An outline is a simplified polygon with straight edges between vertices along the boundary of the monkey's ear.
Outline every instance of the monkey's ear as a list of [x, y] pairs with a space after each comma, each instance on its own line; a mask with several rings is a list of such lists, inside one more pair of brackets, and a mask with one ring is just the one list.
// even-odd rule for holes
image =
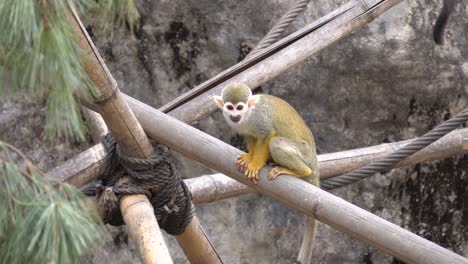
[[213, 100], [217, 105], [219, 108], [223, 108], [224, 102], [221, 96], [217, 96], [215, 95], [211, 97], [213, 98]]
[[260, 97], [259, 95], [253, 95], [255, 96], [250, 96], [247, 103], [249, 109], [253, 109], [257, 103], [259, 101]]

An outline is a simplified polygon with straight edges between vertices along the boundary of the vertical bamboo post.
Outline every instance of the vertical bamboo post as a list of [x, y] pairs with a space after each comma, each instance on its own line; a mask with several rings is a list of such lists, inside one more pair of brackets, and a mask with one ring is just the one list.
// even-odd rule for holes
[[[78, 44], [89, 56], [84, 63], [85, 71], [96, 84], [99, 89], [99, 94], [94, 96], [94, 102], [98, 107], [101, 115], [123, 152], [130, 157], [145, 158], [153, 154], [153, 147], [136, 118], [126, 103], [118, 88], [115, 80], [110, 73], [84, 28], [74, 9], [70, 6], [69, 20], [76, 35]], [[140, 256], [144, 263], [172, 263], [170, 256], [155, 217], [153, 209], [146, 196], [142, 195], [124, 196], [120, 201], [120, 207], [123, 218], [129, 229], [129, 232], [136, 243]], [[176, 237], [190, 262], [195, 263], [217, 264], [222, 262], [195, 216], [183, 233]]]
[[[150, 231], [151, 235], [151, 226], [143, 227], [146, 225], [137, 223], [134, 219], [140, 219], [134, 215], [134, 212], [139, 212], [143, 218], [147, 218], [148, 211], [153, 216], [153, 208], [144, 195], [136, 195], [134, 196], [126, 196], [124, 201], [121, 204], [121, 208], [124, 219], [128, 218], [132, 219], [129, 221], [125, 220], [128, 228], [134, 232], [141, 232], [140, 228], [142, 227]], [[82, 107], [82, 112], [85, 119], [94, 142], [98, 143], [103, 136], [109, 131], [103, 118], [95, 112], [84, 107]], [[160, 248], [165, 247], [163, 238], [158, 227], [157, 233], [154, 237]], [[146, 243], [144, 236], [137, 235], [137, 245]], [[161, 259], [161, 261], [156, 261], [156, 263], [172, 263], [172, 259]], [[154, 257], [149, 254], [151, 253], [139, 252], [147, 255], [147, 259], [151, 261]], [[93, 197], [94, 202], [94, 206], [96, 206], [101, 217], [104, 216], [95, 202], [95, 197]], [[159, 252], [153, 252], [157, 254]], [[149, 263], [146, 260], [145, 263]]]
[[[81, 24], [74, 9], [70, 7], [71, 13], [67, 13], [72, 28], [76, 34], [76, 40], [80, 47], [88, 53], [89, 57], [85, 59], [84, 64], [85, 71], [96, 84], [98, 90], [96, 95], [94, 95], [94, 100], [100, 111], [104, 120], [124, 153], [130, 157], [145, 158], [149, 156], [153, 153], [153, 148], [149, 140], [144, 133], [140, 125], [124, 100], [120, 93], [115, 80], [110, 76], [108, 69], [102, 63], [102, 59], [96, 55], [95, 50], [89, 43], [87, 36], [83, 35], [83, 29]], [[155, 217], [153, 208], [146, 196], [142, 195], [132, 195], [130, 196], [124, 196], [120, 201], [120, 208], [124, 221], [128, 227], [129, 233], [135, 243], [141, 259], [143, 263], [160, 264], [173, 263], [161, 232]]]

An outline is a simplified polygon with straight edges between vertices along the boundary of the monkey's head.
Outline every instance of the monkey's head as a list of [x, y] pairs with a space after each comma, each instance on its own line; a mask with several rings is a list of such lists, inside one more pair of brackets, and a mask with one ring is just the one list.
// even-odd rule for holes
[[254, 107], [258, 100], [259, 96], [253, 96], [251, 90], [248, 86], [244, 84], [233, 83], [226, 86], [222, 91], [221, 96], [213, 96], [214, 101], [215, 101], [219, 108], [221, 108], [224, 116], [228, 122], [233, 125], [237, 124], [241, 124], [246, 118]]

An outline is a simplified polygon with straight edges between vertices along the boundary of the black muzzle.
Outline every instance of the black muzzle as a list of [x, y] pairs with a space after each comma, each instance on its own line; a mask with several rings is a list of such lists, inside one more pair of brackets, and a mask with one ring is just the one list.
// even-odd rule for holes
[[234, 122], [235, 123], [239, 122], [241, 118], [241, 116], [239, 115], [234, 116], [230, 115], [230, 120]]

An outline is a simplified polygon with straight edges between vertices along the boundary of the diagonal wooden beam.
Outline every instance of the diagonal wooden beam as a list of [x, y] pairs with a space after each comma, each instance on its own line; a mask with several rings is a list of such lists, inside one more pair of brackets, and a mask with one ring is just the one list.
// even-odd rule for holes
[[[414, 140], [414, 139], [350, 150], [318, 155], [320, 175], [322, 180], [352, 171], [380, 158], [384, 157]], [[103, 159], [106, 154], [102, 144], [98, 144], [48, 172], [47, 174], [54, 178], [71, 184], [77, 187], [81, 187], [96, 180], [101, 172], [101, 168], [104, 168], [107, 161]], [[194, 203], [205, 203], [228, 198], [256, 191], [222, 174], [212, 174], [184, 180], [192, 192], [192, 198]], [[468, 137], [468, 128], [453, 131], [419, 152], [398, 163], [395, 168], [414, 165], [419, 163], [433, 161], [468, 153], [468, 149], [464, 143]]]
[[[392, 143], [389, 143], [363, 148], [344, 151], [326, 154], [318, 155], [320, 175], [322, 180], [347, 173], [388, 155], [398, 149], [408, 144], [415, 139]], [[191, 191], [194, 203], [207, 203], [241, 195], [256, 192], [255, 190], [236, 181], [223, 174], [211, 174], [185, 180]], [[462, 143], [463, 139], [468, 137], [468, 128], [453, 131], [427, 147], [397, 164], [395, 168], [406, 166], [414, 165], [418, 163], [431, 161], [464, 154], [468, 153], [468, 148], [464, 148]]]
[[411, 263], [426, 263], [430, 264], [447, 263], [461, 263], [468, 264], [468, 259], [454, 253], [368, 212], [295, 177], [285, 176], [272, 181], [267, 180], [267, 172], [272, 167], [267, 167], [261, 171], [258, 185], [252, 184], [248, 179], [238, 172], [235, 163], [235, 157], [241, 153], [239, 150], [186, 124], [132, 98], [127, 98], [127, 102], [143, 125], [148, 135], [178, 152], [226, 175], [262, 193], [270, 196], [303, 213], [314, 217], [320, 221], [348, 234], [354, 238], [369, 244], [403, 261]]

